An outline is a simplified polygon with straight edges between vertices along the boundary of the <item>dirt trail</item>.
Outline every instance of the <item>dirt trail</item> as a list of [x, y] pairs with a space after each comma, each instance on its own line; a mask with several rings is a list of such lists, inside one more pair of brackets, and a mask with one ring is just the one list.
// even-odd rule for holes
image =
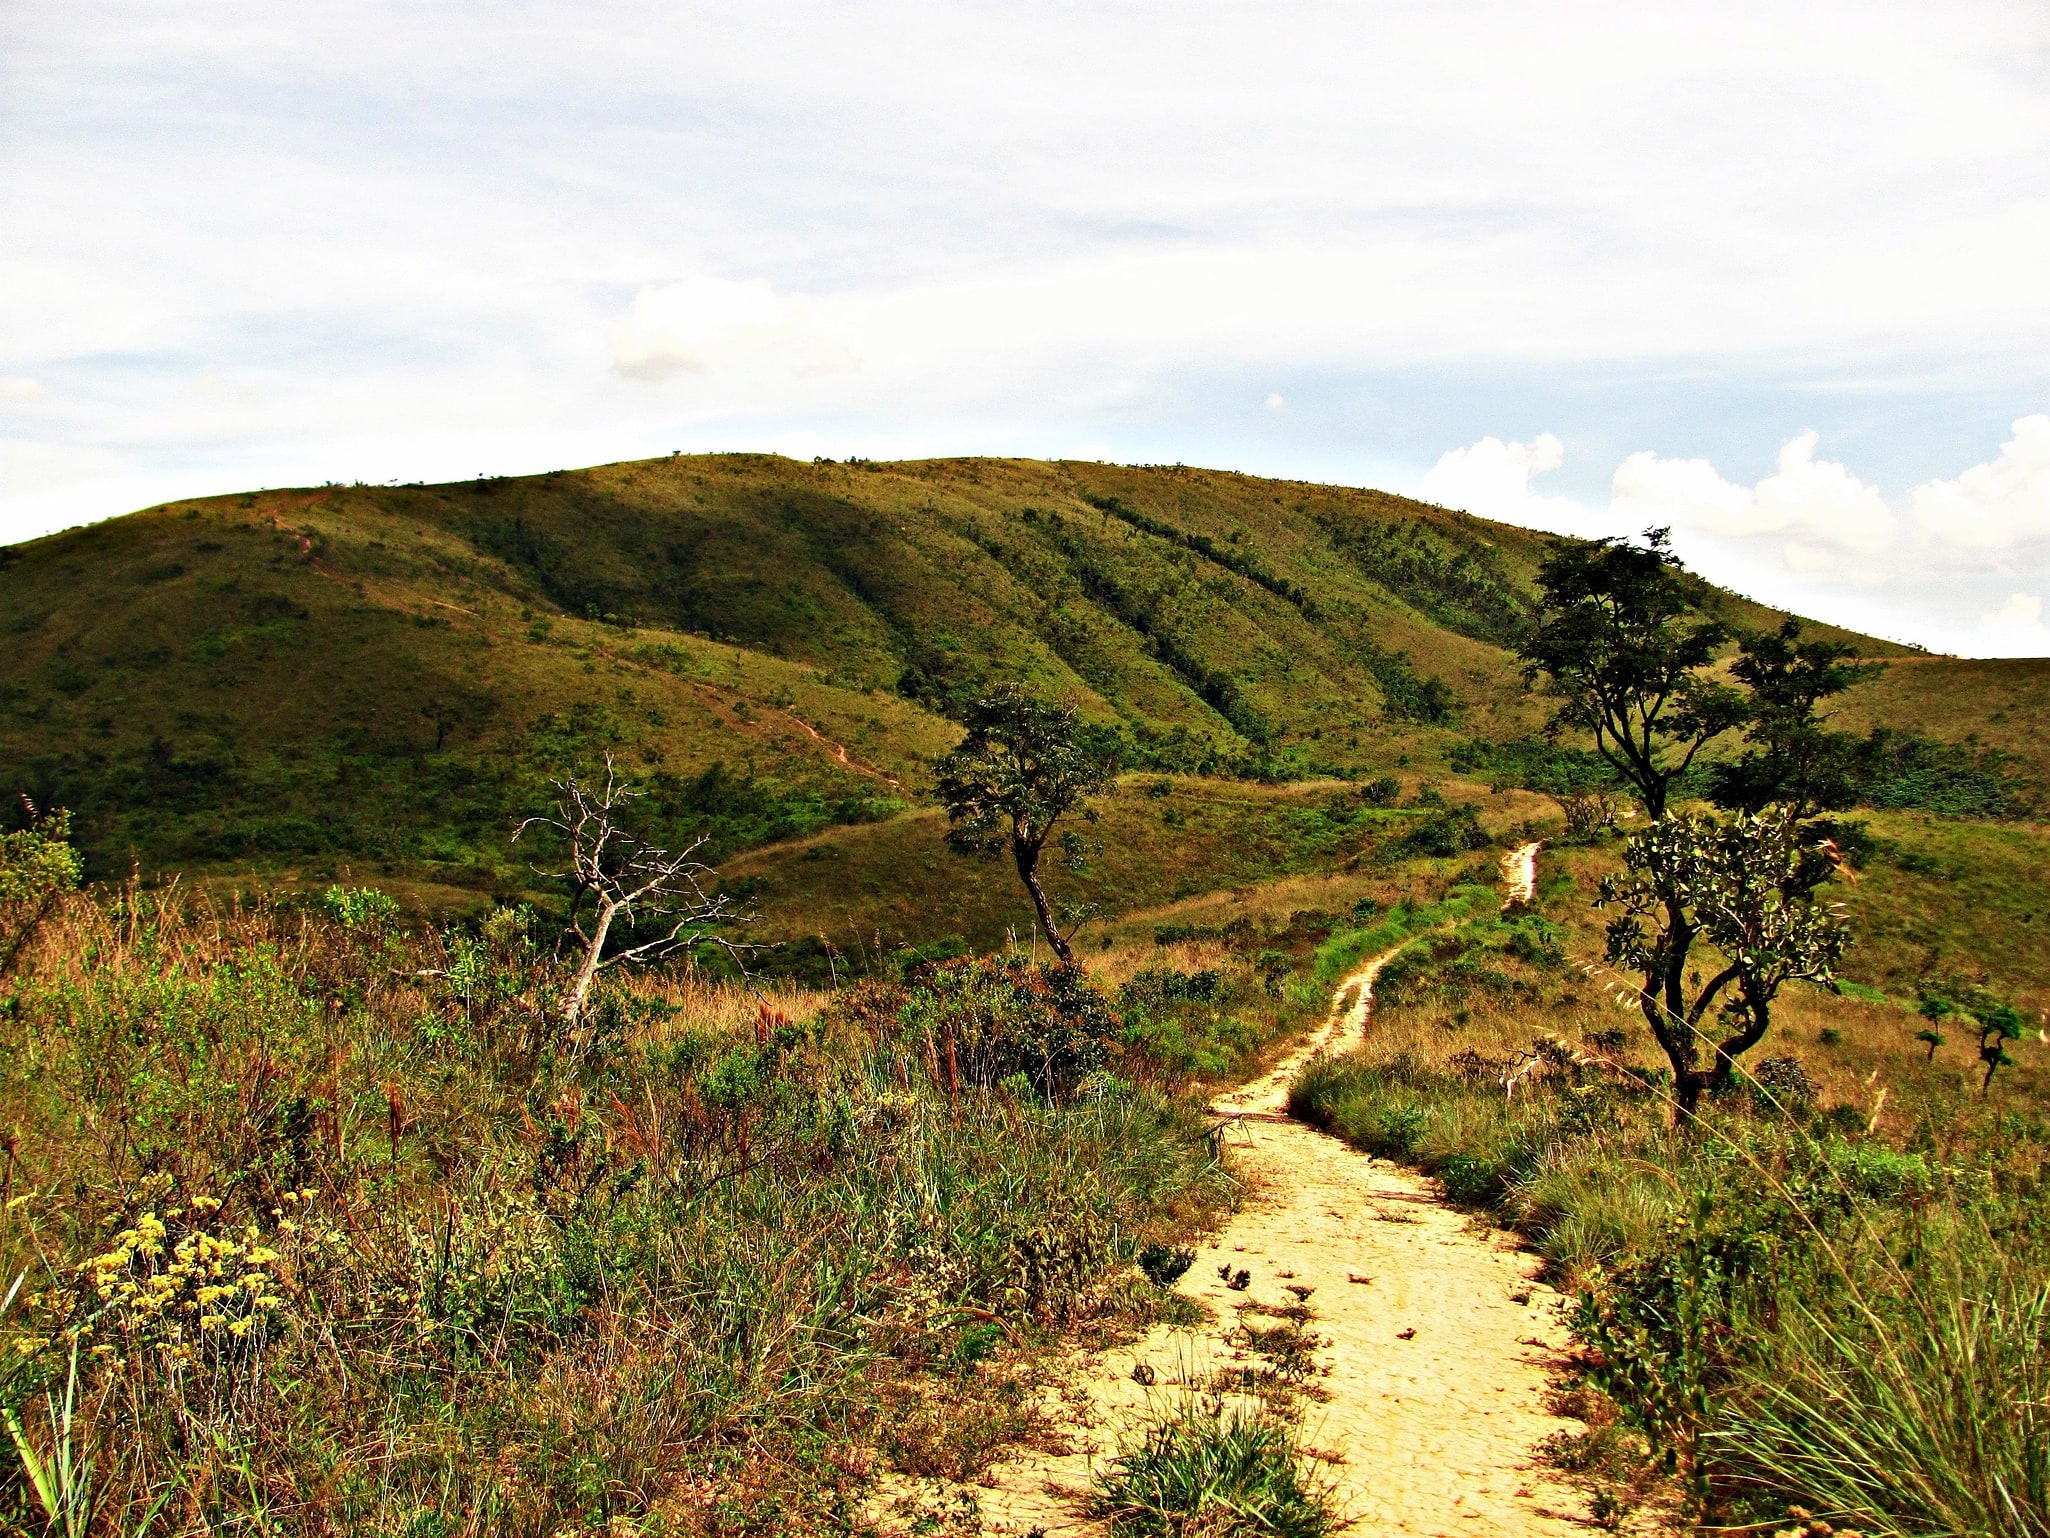
[[[1134, 1344], [1087, 1359], [1068, 1393], [1069, 1453], [1003, 1464], [975, 1495], [988, 1533], [1083, 1534], [1100, 1530], [1077, 1510], [1093, 1464], [1109, 1456], [1136, 1420], [1228, 1366], [1258, 1366], [1233, 1345], [1234, 1307], [1247, 1301], [1277, 1307], [1294, 1302], [1286, 1287], [1309, 1288], [1323, 1402], [1307, 1404], [1302, 1427], [1307, 1445], [1328, 1457], [1350, 1533], [1516, 1538], [1581, 1531], [1590, 1526], [1582, 1499], [1535, 1464], [1533, 1450], [1548, 1434], [1582, 1428], [1545, 1411], [1549, 1364], [1566, 1342], [1558, 1295], [1532, 1279], [1537, 1264], [1505, 1235], [1486, 1233], [1446, 1205], [1427, 1180], [1287, 1118], [1287, 1086], [1309, 1056], [1356, 1041], [1371, 1009], [1373, 979], [1397, 951], [1373, 958], [1338, 986], [1329, 1018], [1309, 1041], [1265, 1076], [1213, 1103], [1253, 1194], [1180, 1282], [1180, 1290], [1210, 1308], [1215, 1324], [1196, 1331], [1160, 1329]], [[1251, 1272], [1247, 1290], [1228, 1290], [1219, 1267]], [[1142, 1388], [1132, 1373], [1151, 1367], [1156, 1386]]]
[[1502, 858], [1500, 867], [1505, 889], [1504, 909], [1533, 904], [1535, 896], [1536, 856], [1542, 841], [1533, 841], [1513, 849]]

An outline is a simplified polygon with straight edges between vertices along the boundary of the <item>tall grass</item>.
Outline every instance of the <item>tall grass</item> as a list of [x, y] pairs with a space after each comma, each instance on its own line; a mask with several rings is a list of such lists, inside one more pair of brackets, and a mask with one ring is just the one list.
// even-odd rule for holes
[[131, 893], [106, 906], [75, 899], [0, 1006], [0, 1262], [24, 1294], [0, 1330], [0, 1401], [20, 1423], [32, 1460], [0, 1457], [0, 1526], [41, 1523], [27, 1467], [50, 1463], [72, 1349], [80, 1366], [64, 1454], [92, 1471], [95, 1532], [125, 1532], [151, 1510], [158, 1530], [536, 1535], [624, 1520], [663, 1533], [842, 1530], [876, 1472], [891, 1467], [972, 1477], [1007, 1440], [1030, 1431], [1032, 1353], [1071, 1319], [1121, 1306], [1114, 1274], [1145, 1240], [1175, 1232], [1229, 1194], [1198, 1117], [1184, 1105], [1100, 1071], [1082, 1084], [985, 1088], [952, 1079], [898, 987], [871, 986], [835, 998], [710, 987], [682, 978], [606, 997], [573, 1049], [549, 1009], [558, 978], [518, 912], [499, 912], [476, 929], [401, 934], [376, 917], [350, 925], [282, 908], [219, 909]]
[[1934, 1252], [1918, 1285], [1882, 1293], [1886, 1313], [1829, 1309], [1798, 1297], [1786, 1300], [1769, 1356], [1740, 1370], [1722, 1421], [1705, 1448], [1724, 1465], [1729, 1478], [1776, 1491], [1801, 1490], [1808, 1504], [1886, 1538], [1934, 1538], [1934, 1534], [2039, 1538], [2050, 1533], [2050, 1285], [2041, 1268], [2002, 1256], [1989, 1234], [1951, 1235]]

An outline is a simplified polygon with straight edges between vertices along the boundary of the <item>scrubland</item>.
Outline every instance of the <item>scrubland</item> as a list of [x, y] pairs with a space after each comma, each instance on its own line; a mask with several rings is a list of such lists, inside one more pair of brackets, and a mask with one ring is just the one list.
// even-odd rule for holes
[[[19, 1408], [21, 1445], [52, 1480], [60, 1531], [571, 1532], [622, 1520], [647, 1533], [842, 1530], [875, 1473], [888, 1468], [966, 1477], [1007, 1440], [1031, 1433], [1039, 1348], [1061, 1331], [1142, 1322], [1159, 1303], [1125, 1265], [1145, 1242], [1198, 1229], [1233, 1193], [1199, 1117], [1170, 1088], [1201, 1053], [1183, 1034], [1166, 1062], [1126, 1045], [1102, 995], [1023, 961], [956, 964], [915, 985], [872, 979], [832, 996], [665, 979], [613, 990], [573, 1041], [547, 1013], [558, 978], [523, 911], [502, 911], [467, 929], [403, 931], [381, 904], [342, 902], [343, 917], [273, 905], [227, 908], [134, 890], [71, 900], [38, 939], [0, 1017], [7, 1164], [0, 1252], [13, 1281], [0, 1403]], [[17, 1527], [43, 1526], [43, 1493], [20, 1470], [2, 1488]], [[1194, 991], [1218, 1002], [1236, 985], [1213, 971]], [[1047, 1056], [1048, 1033], [1065, 1024], [1069, 1051]], [[1228, 1066], [1246, 1033], [1209, 1049]]]
[[[1525, 1236], [1576, 1302], [1577, 1380], [1567, 1400], [1595, 1429], [1552, 1446], [1552, 1457], [1597, 1486], [1597, 1511], [1615, 1522], [1678, 1485], [1685, 1508], [1711, 1526], [1784, 1525], [1791, 1507], [1862, 1534], [2023, 1534], [2050, 1531], [2050, 1473], [2043, 1408], [2050, 1385], [2050, 1232], [2043, 1203], [2050, 1120], [2044, 1113], [2039, 1039], [1984, 1083], [1975, 1034], [1933, 1045], [1915, 999], [1852, 983], [1843, 997], [1811, 986], [1787, 995], [1733, 1090], [1677, 1126], [1667, 1072], [1626, 989], [1603, 972], [1586, 890], [1606, 851], [1582, 848], [1547, 857], [1534, 912], [1444, 917], [1383, 972], [1370, 1037], [1349, 1055], [1317, 1061], [1294, 1086], [1291, 1109], [1358, 1146], [1436, 1174], [1449, 1198]], [[1856, 965], [1883, 979], [1915, 973], [1883, 930]], [[1968, 893], [1931, 901], [1916, 922], [1951, 934], [1969, 920]], [[1868, 868], [1868, 909], [1898, 905], [1887, 871]], [[1997, 962], [2013, 981], [2037, 989], [2034, 956]], [[1984, 832], [1944, 828], [1944, 840], [1976, 846]]]

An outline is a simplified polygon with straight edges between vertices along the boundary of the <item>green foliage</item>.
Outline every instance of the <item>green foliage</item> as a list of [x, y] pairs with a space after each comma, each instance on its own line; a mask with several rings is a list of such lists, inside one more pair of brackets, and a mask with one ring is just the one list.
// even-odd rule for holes
[[1495, 908], [1497, 897], [1491, 888], [1475, 885], [1457, 885], [1437, 903], [1419, 904], [1403, 901], [1380, 913], [1370, 905], [1353, 916], [1363, 922], [1359, 928], [1344, 928], [1317, 947], [1314, 960], [1314, 977], [1328, 988], [1368, 958], [1428, 930], [1467, 919]]
[[[1643, 977], [1640, 999], [1647, 1022], [1673, 1065], [1682, 1110], [1691, 1110], [1703, 1087], [1728, 1085], [1734, 1060], [1764, 1038], [1777, 994], [1793, 980], [1827, 981], [1850, 942], [1850, 928], [1837, 907], [1817, 894], [1834, 869], [1828, 853], [1812, 844], [1792, 811], [1777, 808], [1754, 815], [1670, 814], [1631, 837], [1624, 846], [1625, 872], [1603, 878], [1596, 906], [1617, 910], [1605, 931], [1605, 961]], [[1696, 937], [1715, 947], [1726, 963], [1686, 998], [1678, 975]], [[1706, 1024], [1712, 1007], [1722, 1031], [1713, 1035]]]
[[1173, 1079], [1192, 1077], [1223, 1078], [1242, 1065], [1260, 1043], [1261, 1031], [1230, 1008], [1240, 1001], [1238, 980], [1213, 969], [1187, 973], [1167, 966], [1141, 970], [1117, 993], [1117, 1007], [1123, 1023], [1120, 1038], [1127, 1048], [1140, 1052], [1155, 1070]]
[[1115, 1051], [1121, 1027], [1107, 999], [1073, 967], [1033, 964], [1018, 956], [972, 958], [936, 964], [915, 973], [897, 1019], [907, 1039], [918, 1041], [963, 1084], [989, 1091], [1018, 1074], [1042, 1100], [1059, 1100], [1070, 1096], [1085, 1078], [1108, 1065]]
[[330, 886], [324, 895], [321, 905], [346, 930], [376, 935], [385, 932], [395, 925], [400, 913], [399, 903], [390, 896], [374, 889]]
[[1494, 841], [1479, 824], [1477, 808], [1470, 802], [1455, 806], [1436, 808], [1409, 828], [1390, 852], [1394, 857], [1417, 856], [1442, 858], [1489, 847]]
[[1828, 729], [1820, 705], [1884, 671], [1881, 665], [1856, 663], [1851, 643], [1806, 637], [1800, 621], [1788, 618], [1777, 631], [1743, 635], [1732, 673], [1749, 694], [1745, 735], [1749, 751], [1712, 767], [1710, 795], [1720, 807], [1756, 814], [1773, 805], [1788, 807], [1797, 819], [1854, 805], [1857, 798], [1854, 737]]
[[1269, 1416], [1191, 1400], [1156, 1418], [1097, 1478], [1090, 1492], [1089, 1511], [1106, 1521], [1117, 1538], [1321, 1538], [1339, 1527], [1328, 1482], [1319, 1480], [1285, 1424]]
[[[1037, 876], [1040, 857], [1058, 822], [1071, 813], [1093, 819], [1087, 800], [1113, 787], [1118, 761], [1113, 742], [1081, 725], [1073, 708], [1042, 701], [1008, 685], [974, 701], [965, 712], [966, 736], [935, 769], [935, 788], [950, 817], [949, 847], [962, 854], [989, 857], [1008, 851], [1033, 902], [1043, 932], [1061, 960], [1072, 965], [1072, 951]], [[1082, 862], [1071, 853], [1071, 869]]]
[[1367, 524], [1334, 517], [1323, 520], [1323, 526], [1341, 553], [1380, 586], [1458, 634], [1505, 647], [1514, 646], [1531, 609], [1530, 599], [1495, 546], [1476, 536], [1434, 531], [1419, 520]]
[[[1023, 1425], [1009, 1362], [1060, 1319], [1107, 1305], [1111, 1277], [1176, 1215], [1227, 1195], [1198, 1115], [1100, 1071], [1057, 1097], [986, 1089], [973, 1071], [951, 1082], [923, 1027], [952, 1009], [957, 1042], [986, 1020], [984, 990], [859, 988], [821, 1018], [797, 1021], [765, 1000], [676, 979], [651, 994], [608, 992], [589, 1046], [572, 1061], [560, 1052], [545, 1002], [562, 980], [515, 909], [461, 931], [426, 928], [369, 947], [335, 918], [267, 907], [191, 915], [148, 897], [113, 912], [73, 899], [0, 1018], [0, 1114], [18, 1133], [11, 1208], [0, 1257], [34, 1295], [0, 1325], [0, 1394], [33, 1436], [47, 1409], [62, 1418], [67, 1328], [93, 1318], [76, 1393], [74, 1467], [92, 1466], [98, 1510], [196, 1509], [216, 1531], [259, 1527], [287, 1496], [301, 1516], [367, 1531], [422, 1531], [421, 1514], [522, 1536], [628, 1520], [651, 1528], [685, 1491], [717, 1501], [721, 1531], [747, 1535], [829, 1525], [862, 1496], [859, 1449], [970, 1478]], [[1068, 975], [1006, 973], [1019, 1041], [1051, 1020], [1116, 1025], [1102, 1001], [1076, 998]], [[921, 1430], [904, 1415], [937, 1373], [958, 1413]], [[236, 1268], [225, 1304], [204, 1267]]]
[[82, 873], [82, 861], [70, 841], [70, 814], [63, 808], [41, 814], [25, 798], [26, 827], [0, 834], [0, 976], [4, 976], [58, 900], [77, 885]]
[[1136, 1258], [1141, 1271], [1154, 1285], [1169, 1290], [1193, 1265], [1195, 1256], [1193, 1251], [1155, 1242], [1142, 1247]]
[[1671, 552], [1668, 531], [1653, 530], [1639, 546], [1620, 539], [1564, 544], [1547, 557], [1537, 576], [1544, 607], [1518, 643], [1527, 676], [1558, 702], [1551, 726], [1591, 734], [1595, 748], [1638, 797], [1650, 817], [1663, 817], [1676, 782], [1690, 770], [1703, 747], [1744, 720], [1744, 704], [1737, 692], [1708, 674], [1728, 633], [1717, 620], [1698, 617], [1698, 593]]
[[1919, 808], [1947, 817], [2012, 818], [2027, 815], [2034, 803], [2026, 785], [2016, 772], [2014, 756], [1967, 739], [1957, 743], [1940, 742], [1924, 735], [1878, 726], [1856, 747], [1853, 771], [1859, 803], [1881, 809]]
[[1453, 745], [1446, 759], [1455, 772], [1477, 776], [1500, 788], [1519, 787], [1557, 796], [1620, 788], [1621, 783], [1607, 760], [1592, 750], [1564, 745], [1552, 737], [1534, 735], [1498, 742], [1472, 737]]
[[1989, 1091], [1992, 1079], [2001, 1067], [2013, 1065], [2005, 1044], [2022, 1040], [2025, 1019], [2021, 1011], [2009, 1000], [1978, 984], [1924, 979], [1919, 991], [1918, 1010], [1933, 1026], [1919, 1033], [1917, 1039], [1929, 1042], [1931, 1059], [1944, 1038], [1933, 1027], [1942, 1021], [1955, 1019], [1968, 1023], [1978, 1034], [1978, 1056], [1985, 1070], [1981, 1085], [1982, 1097]]

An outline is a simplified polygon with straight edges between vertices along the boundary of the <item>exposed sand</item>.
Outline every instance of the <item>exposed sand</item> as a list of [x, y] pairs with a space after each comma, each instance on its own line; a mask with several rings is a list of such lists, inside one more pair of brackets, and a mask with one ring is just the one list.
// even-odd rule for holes
[[[1063, 1402], [1070, 1453], [1034, 1455], [998, 1467], [975, 1495], [987, 1533], [1081, 1534], [1100, 1530], [1079, 1514], [1077, 1496], [1137, 1420], [1241, 1357], [1227, 1341], [1238, 1302], [1289, 1305], [1288, 1284], [1310, 1288], [1311, 1331], [1328, 1342], [1317, 1354], [1326, 1402], [1307, 1404], [1302, 1424], [1307, 1445], [1326, 1456], [1354, 1535], [1564, 1535], [1590, 1526], [1581, 1497], [1534, 1464], [1533, 1448], [1550, 1433], [1582, 1428], [1545, 1411], [1549, 1363], [1566, 1341], [1556, 1293], [1530, 1279], [1537, 1265], [1505, 1235], [1489, 1234], [1446, 1206], [1428, 1181], [1285, 1118], [1288, 1083], [1310, 1055], [1355, 1041], [1371, 1007], [1372, 979], [1392, 953], [1375, 958], [1339, 985], [1330, 1017], [1310, 1041], [1266, 1076], [1214, 1103], [1253, 1194], [1179, 1284], [1216, 1316], [1212, 1328], [1155, 1331], [1139, 1343], [1081, 1360]], [[1230, 1292], [1217, 1272], [1225, 1264], [1251, 1271], [1250, 1289]], [[1155, 1387], [1144, 1388], [1131, 1377], [1139, 1363], [1154, 1369]]]
[[1542, 841], [1534, 841], [1518, 847], [1505, 855], [1499, 864], [1505, 888], [1504, 909], [1533, 904], [1535, 893], [1536, 857]]

